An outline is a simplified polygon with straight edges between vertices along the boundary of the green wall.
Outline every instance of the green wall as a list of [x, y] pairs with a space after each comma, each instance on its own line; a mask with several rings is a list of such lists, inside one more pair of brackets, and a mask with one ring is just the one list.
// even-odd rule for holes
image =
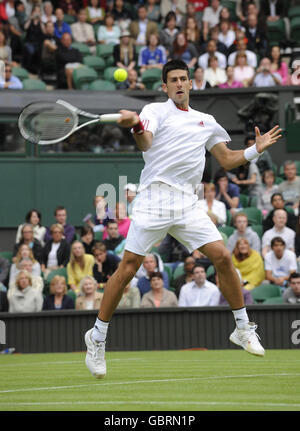
[[83, 217], [89, 212], [94, 212], [92, 201], [100, 184], [111, 184], [116, 188], [118, 199], [119, 176], [127, 176], [129, 182], [138, 183], [140, 174], [144, 164], [140, 154], [134, 155], [88, 157], [88, 156], [26, 158], [6, 158], [0, 159], [1, 184], [1, 196], [0, 227], [15, 227], [24, 221], [25, 215], [30, 208], [38, 208], [42, 214], [42, 224], [47, 226], [53, 222], [53, 210], [58, 205], [64, 205], [68, 212], [68, 222], [77, 226], [81, 226]]

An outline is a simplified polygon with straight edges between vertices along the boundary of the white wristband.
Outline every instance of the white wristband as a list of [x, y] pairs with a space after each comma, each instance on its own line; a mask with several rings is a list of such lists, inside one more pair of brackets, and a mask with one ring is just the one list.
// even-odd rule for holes
[[244, 156], [246, 160], [251, 161], [252, 161], [258, 158], [262, 153], [258, 153], [256, 148], [256, 144], [253, 145], [244, 150]]

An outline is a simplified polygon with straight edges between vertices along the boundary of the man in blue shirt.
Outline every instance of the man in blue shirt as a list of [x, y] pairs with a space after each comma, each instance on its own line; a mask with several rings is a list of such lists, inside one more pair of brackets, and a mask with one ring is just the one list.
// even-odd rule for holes
[[240, 191], [238, 186], [229, 182], [228, 175], [224, 169], [221, 169], [216, 173], [214, 181], [217, 189], [216, 195], [216, 199], [217, 199], [223, 202], [228, 210], [235, 208], [240, 208], [241, 206], [239, 197], [240, 195]]
[[12, 67], [7, 64], [5, 67], [5, 78], [3, 81], [0, 77], [0, 88], [3, 89], [10, 89], [15, 90], [22, 89], [23, 87], [23, 85], [21, 81], [16, 76], [12, 75]]
[[57, 8], [55, 11], [56, 21], [54, 27], [54, 36], [55, 36], [60, 39], [64, 33], [69, 33], [71, 36], [71, 29], [69, 25], [65, 22], [63, 21], [64, 19], [64, 14], [62, 9], [61, 8]]

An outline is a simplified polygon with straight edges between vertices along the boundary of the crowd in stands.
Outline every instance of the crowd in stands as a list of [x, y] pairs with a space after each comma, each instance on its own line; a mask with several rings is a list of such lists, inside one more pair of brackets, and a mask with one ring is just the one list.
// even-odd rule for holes
[[117, 84], [118, 89], [143, 89], [147, 87], [143, 79], [146, 71], [160, 70], [169, 59], [182, 59], [190, 67], [194, 91], [210, 88], [233, 88], [287, 85], [298, 85], [296, 60], [295, 56], [284, 57], [285, 50], [298, 43], [291, 30], [294, 24], [289, 11], [300, 4], [299, 0], [234, 0], [228, 3], [217, 0], [147, 0], [143, 1], [105, 0], [55, 0], [43, 2], [39, 0], [3, 0], [0, 4], [0, 59], [5, 62], [4, 76], [0, 83], [0, 88], [21, 89], [24, 83], [13, 73], [20, 65], [31, 74], [45, 81], [50, 80], [55, 88], [78, 88], [74, 80], [74, 71], [85, 66], [95, 67], [97, 74], [95, 80], [104, 78], [104, 67], [100, 70], [88, 57], [102, 57], [105, 67], [121, 67], [130, 72], [127, 81]]
[[[10, 257], [5, 258], [5, 253], [0, 254], [0, 311], [19, 312], [70, 309], [83, 310], [100, 308], [107, 281], [118, 267], [124, 252], [126, 239], [130, 225], [137, 188], [135, 184], [127, 184], [124, 189], [124, 202], [118, 202], [115, 208], [109, 208], [103, 196], [97, 196], [94, 200], [95, 215], [89, 214], [80, 230], [69, 224], [67, 210], [62, 206], [56, 206], [52, 225], [43, 227], [41, 213], [36, 209], [31, 209], [17, 228], [15, 243], [11, 245]], [[235, 170], [228, 172], [223, 169], [216, 173], [214, 180], [203, 184], [204, 194], [200, 199], [201, 206], [218, 228], [231, 255], [233, 264], [237, 271], [246, 304], [257, 303], [257, 292], [265, 292], [265, 300], [279, 303], [300, 304], [300, 218], [299, 214], [300, 194], [299, 163], [287, 159], [279, 170], [273, 165], [272, 171], [266, 164], [261, 175], [259, 167], [251, 169], [252, 162], [244, 167], [244, 178], [252, 177], [253, 181], [240, 184], [236, 181], [238, 174]], [[153, 307], [180, 307], [228, 305], [222, 294], [218, 276], [211, 261], [197, 249], [191, 255], [186, 248], [168, 234], [146, 256], [134, 279], [126, 287], [118, 308]], [[251, 194], [253, 184], [257, 184], [257, 194]], [[268, 153], [264, 156], [272, 162]]]

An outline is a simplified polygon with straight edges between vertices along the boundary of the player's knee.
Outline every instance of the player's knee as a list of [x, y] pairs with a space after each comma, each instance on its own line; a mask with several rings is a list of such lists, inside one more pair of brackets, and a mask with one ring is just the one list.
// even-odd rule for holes
[[224, 247], [221, 247], [216, 254], [214, 264], [216, 267], [223, 268], [223, 267], [227, 268], [231, 267], [232, 263], [230, 252]]

